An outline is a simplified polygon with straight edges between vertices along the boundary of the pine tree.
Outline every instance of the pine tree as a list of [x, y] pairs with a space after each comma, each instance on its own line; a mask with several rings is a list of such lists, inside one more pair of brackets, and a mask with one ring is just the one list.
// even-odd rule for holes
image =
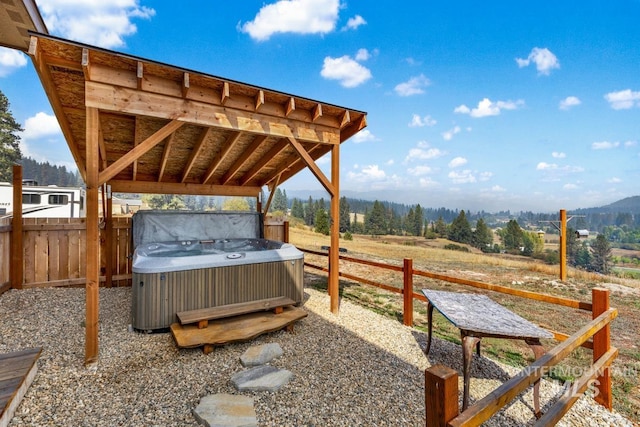
[[315, 216], [315, 207], [316, 207], [313, 200], [311, 196], [309, 196], [307, 203], [304, 207], [304, 214], [305, 224], [310, 226], [314, 224]]
[[462, 210], [458, 216], [452, 223], [449, 229], [448, 234], [448, 238], [453, 241], [461, 243], [471, 243], [472, 239], [472, 231], [464, 210]]
[[365, 232], [368, 234], [377, 235], [381, 235], [386, 234], [387, 228], [385, 222], [385, 215], [384, 206], [377, 200], [375, 200], [371, 212], [365, 214]]
[[23, 131], [22, 127], [15, 120], [9, 108], [10, 104], [6, 96], [0, 90], [0, 181], [12, 182], [13, 170], [13, 165], [17, 163], [21, 160], [22, 156], [19, 144], [19, 138], [15, 133]]
[[517, 250], [523, 246], [523, 233], [521, 228], [516, 220], [512, 219], [508, 223], [505, 230], [503, 231], [502, 238], [505, 249], [510, 250]]
[[608, 274], [610, 269], [609, 264], [609, 260], [611, 253], [611, 247], [609, 243], [603, 234], [598, 234], [595, 241], [592, 245], [592, 260], [591, 265], [594, 270], [603, 274]]
[[284, 214], [286, 214], [288, 210], [288, 202], [286, 196], [286, 192], [281, 191], [280, 188], [276, 188], [272, 202], [269, 211], [272, 212], [281, 212]]
[[304, 208], [301, 200], [297, 198], [294, 198], [292, 202], [292, 206], [291, 213], [292, 217], [298, 218], [300, 219], [304, 219]]
[[345, 232], [351, 230], [350, 212], [350, 207], [347, 201], [346, 197], [343, 196], [339, 202], [339, 213], [340, 217], [339, 228], [340, 232]]
[[325, 235], [329, 235], [330, 233], [329, 217], [327, 213], [324, 209], [317, 209], [315, 216], [315, 231]]
[[492, 232], [488, 227], [483, 219], [479, 218], [476, 223], [476, 227], [473, 233], [473, 246], [478, 248], [484, 250], [491, 246], [493, 242], [493, 236]]

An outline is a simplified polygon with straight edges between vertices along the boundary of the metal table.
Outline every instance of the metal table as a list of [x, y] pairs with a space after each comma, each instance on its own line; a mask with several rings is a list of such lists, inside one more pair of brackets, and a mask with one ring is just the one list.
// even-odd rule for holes
[[[431, 346], [433, 309], [435, 308], [448, 320], [460, 330], [462, 342], [463, 356], [463, 376], [464, 380], [463, 411], [467, 408], [469, 395], [469, 374], [473, 353], [473, 347], [480, 355], [480, 340], [484, 337], [511, 339], [523, 339], [532, 349], [537, 360], [546, 352], [539, 339], [544, 338], [553, 338], [552, 334], [512, 312], [484, 295], [438, 291], [425, 289], [421, 291], [428, 300], [428, 338], [426, 351], [428, 355]], [[536, 417], [540, 417], [539, 398], [539, 381], [534, 384], [534, 405]]]

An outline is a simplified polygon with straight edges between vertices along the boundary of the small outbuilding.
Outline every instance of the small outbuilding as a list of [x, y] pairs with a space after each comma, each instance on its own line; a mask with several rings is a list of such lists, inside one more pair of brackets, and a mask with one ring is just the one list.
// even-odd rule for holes
[[576, 238], [580, 239], [581, 238], [588, 238], [589, 236], [589, 230], [585, 229], [581, 229], [575, 231]]

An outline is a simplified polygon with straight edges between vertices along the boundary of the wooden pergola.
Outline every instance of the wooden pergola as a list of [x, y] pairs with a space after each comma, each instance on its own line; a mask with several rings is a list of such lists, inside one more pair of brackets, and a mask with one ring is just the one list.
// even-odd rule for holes
[[[366, 126], [366, 113], [206, 74], [57, 38], [43, 33], [30, 32], [25, 44], [78, 168], [86, 184], [87, 244], [85, 364], [98, 360], [99, 230], [99, 190], [108, 185], [113, 192], [239, 196], [259, 198], [265, 185], [273, 194], [276, 187], [307, 167], [330, 194], [331, 246], [329, 261], [329, 289], [332, 313], [338, 313], [339, 245], [339, 157], [341, 144]], [[331, 152], [331, 172], [328, 178], [317, 165], [316, 160]], [[18, 43], [10, 47], [22, 49]]]

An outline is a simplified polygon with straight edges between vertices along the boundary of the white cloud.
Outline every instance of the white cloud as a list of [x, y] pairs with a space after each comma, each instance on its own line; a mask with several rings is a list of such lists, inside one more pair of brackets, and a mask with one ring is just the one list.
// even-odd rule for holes
[[416, 176], [420, 176], [432, 173], [433, 169], [431, 167], [424, 165], [419, 165], [415, 167], [407, 169], [407, 171], [409, 175]]
[[493, 176], [493, 173], [491, 172], [481, 172], [480, 175], [479, 180], [482, 181], [486, 181], [490, 180]]
[[409, 127], [422, 127], [426, 126], [431, 127], [438, 123], [438, 122], [429, 115], [422, 117], [417, 114], [413, 114], [411, 122], [409, 123]]
[[422, 177], [424, 178], [420, 178], [418, 182], [420, 187], [423, 188], [430, 188], [439, 186], [438, 182], [429, 177]]
[[563, 187], [564, 190], [575, 190], [579, 188], [579, 186], [575, 184], [571, 183], [566, 183], [568, 184], [564, 184]]
[[490, 190], [491, 192], [500, 193], [506, 192], [506, 190], [505, 188], [500, 186], [501, 185], [493, 185]]
[[625, 147], [635, 147], [638, 143], [638, 142], [634, 140], [629, 140], [631, 141], [626, 141], [624, 144]]
[[437, 148], [429, 148], [419, 147], [410, 149], [408, 154], [405, 159], [405, 162], [409, 162], [417, 160], [426, 160], [438, 158], [447, 154], [443, 151]]
[[26, 56], [22, 53], [17, 50], [0, 47], [0, 78], [6, 76], [10, 74], [15, 70], [22, 67], [26, 66], [27, 62]]
[[455, 184], [459, 184], [472, 183], [476, 182], [476, 178], [473, 174], [471, 170], [466, 169], [461, 171], [453, 171], [449, 172], [448, 176]]
[[354, 135], [352, 139], [354, 143], [358, 144], [360, 143], [372, 141], [376, 141], [378, 139], [367, 129], [363, 129]]
[[536, 170], [547, 172], [550, 172], [557, 175], [564, 174], [583, 172], [584, 168], [577, 166], [572, 166], [568, 165], [564, 166], [559, 166], [558, 164], [542, 162], [539, 162], [537, 166], [536, 165]]
[[623, 181], [619, 178], [617, 177], [613, 177], [609, 179], [608, 178], [607, 183], [614, 184], [620, 183]]
[[462, 157], [456, 157], [450, 161], [448, 165], [450, 169], [451, 168], [456, 168], [465, 165], [468, 161], [466, 158]]
[[349, 180], [362, 183], [375, 181], [379, 181], [384, 180], [387, 176], [384, 170], [380, 169], [378, 165], [368, 165], [359, 170], [361, 172], [354, 172], [352, 171], [348, 172], [347, 176]]
[[39, 9], [50, 32], [74, 40], [106, 48], [120, 47], [125, 44], [123, 38], [136, 33], [137, 27], [132, 21], [137, 18], [149, 19], [156, 14], [154, 9], [139, 5], [139, 0], [86, 1], [82, 0], [49, 0], [38, 3]]
[[568, 97], [559, 102], [559, 108], [563, 110], [568, 110], [573, 107], [576, 106], [580, 105], [581, 103], [580, 99], [574, 96], [568, 96]]
[[616, 148], [621, 144], [618, 142], [600, 141], [602, 142], [593, 142], [591, 146], [592, 150], [604, 150]]
[[350, 30], [354, 30], [358, 28], [359, 26], [367, 24], [366, 20], [359, 15], [356, 15], [348, 20], [346, 25], [342, 28], [343, 31]]
[[24, 126], [24, 130], [21, 134], [22, 138], [28, 141], [56, 135], [62, 136], [61, 128], [55, 116], [47, 114], [43, 112], [39, 112], [34, 116], [26, 119]]
[[630, 89], [620, 91], [607, 93], [604, 97], [609, 103], [611, 107], [616, 110], [625, 109], [630, 109], [635, 106], [640, 108], [640, 91], [633, 91]]
[[325, 34], [334, 31], [338, 18], [340, 5], [338, 0], [280, 0], [274, 3], [263, 6], [253, 20], [238, 26], [241, 31], [247, 33], [252, 38], [259, 41], [267, 41], [273, 34], [280, 33], [311, 34]]
[[478, 118], [499, 115], [502, 110], [515, 110], [523, 106], [524, 102], [523, 100], [511, 101], [498, 101], [494, 103], [490, 99], [485, 98], [479, 102], [476, 108], [471, 109], [464, 104], [459, 106], [454, 109], [454, 113], [464, 114], [468, 114], [472, 117]]
[[350, 88], [356, 87], [370, 79], [372, 76], [370, 70], [363, 66], [348, 55], [345, 55], [339, 58], [325, 57], [322, 70], [321, 71], [321, 76], [327, 79], [338, 80], [343, 87]]
[[552, 69], [560, 68], [559, 62], [556, 56], [551, 51], [546, 48], [542, 48], [534, 47], [526, 59], [516, 58], [516, 62], [520, 68], [528, 66], [532, 63], [535, 64], [539, 74], [545, 75], [549, 75]]
[[[366, 61], [371, 58], [371, 54], [367, 49], [363, 48], [362, 48], [357, 51], [355, 58], [356, 61]], [[374, 50], [374, 54], [378, 51]]]
[[563, 152], [554, 152], [556, 151], [552, 152], [552, 157], [557, 158], [566, 158], [566, 154]]
[[401, 83], [395, 86], [395, 90], [398, 95], [405, 97], [424, 93], [424, 88], [430, 85], [430, 81], [427, 77], [422, 74], [418, 76], [412, 77], [406, 82]]
[[539, 162], [537, 166], [536, 167], [537, 170], [549, 170], [558, 169], [558, 165], [556, 164], [551, 164], [544, 162]]
[[444, 140], [449, 141], [453, 138], [455, 134], [459, 133], [461, 130], [462, 129], [458, 126], [455, 126], [455, 127], [451, 129], [446, 131], [441, 134]]

